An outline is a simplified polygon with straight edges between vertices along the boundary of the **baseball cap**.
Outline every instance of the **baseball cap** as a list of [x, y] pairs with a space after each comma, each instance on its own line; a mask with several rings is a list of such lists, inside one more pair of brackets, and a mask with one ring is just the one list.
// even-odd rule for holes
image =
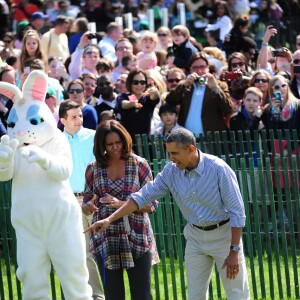
[[30, 25], [30, 23], [26, 20], [24, 20], [20, 22], [19, 23], [17, 26], [17, 30], [19, 31], [23, 31], [26, 27]]
[[54, 89], [52, 87], [48, 87], [47, 92], [45, 98], [46, 99], [52, 96], [52, 97], [56, 97], [56, 93]]
[[49, 16], [46, 15], [42, 12], [36, 12], [32, 14], [31, 17], [31, 21], [33, 21], [37, 19], [45, 19]]

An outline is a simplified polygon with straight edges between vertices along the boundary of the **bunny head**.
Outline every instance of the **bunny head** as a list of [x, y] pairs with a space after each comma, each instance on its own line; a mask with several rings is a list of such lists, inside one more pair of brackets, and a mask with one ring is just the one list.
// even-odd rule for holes
[[22, 92], [15, 86], [4, 82], [0, 82], [0, 93], [13, 100], [14, 104], [7, 119], [8, 134], [11, 138], [15, 138], [19, 141], [19, 145], [22, 146], [33, 145], [42, 146], [53, 138], [57, 129], [56, 122], [50, 110], [45, 102], [45, 97], [47, 89], [47, 78], [43, 71], [34, 71], [30, 73], [23, 86]]

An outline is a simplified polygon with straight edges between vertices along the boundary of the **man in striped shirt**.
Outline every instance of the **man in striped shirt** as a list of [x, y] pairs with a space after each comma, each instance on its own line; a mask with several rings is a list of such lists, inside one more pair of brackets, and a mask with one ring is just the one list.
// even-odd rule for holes
[[194, 135], [186, 129], [181, 128], [172, 132], [168, 137], [166, 146], [169, 153], [171, 162], [156, 176], [155, 180], [148, 183], [139, 191], [130, 195], [125, 204], [109, 217], [93, 224], [89, 229], [94, 231], [99, 229], [103, 231], [113, 222], [119, 218], [141, 208], [155, 199], [163, 196], [170, 191], [177, 203], [183, 215], [188, 222], [184, 230], [184, 235], [187, 241], [186, 245], [185, 256], [189, 300], [208, 299], [208, 289], [214, 263], [216, 264], [226, 292], [227, 299], [236, 300], [250, 299], [246, 267], [241, 239], [242, 229], [245, 225], [245, 214], [243, 202], [235, 174], [231, 168], [220, 158], [203, 153], [196, 147], [196, 141]]

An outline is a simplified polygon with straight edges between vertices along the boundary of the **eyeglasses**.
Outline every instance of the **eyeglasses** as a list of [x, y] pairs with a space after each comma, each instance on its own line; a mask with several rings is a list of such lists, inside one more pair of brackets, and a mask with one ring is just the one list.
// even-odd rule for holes
[[78, 94], [83, 92], [83, 89], [71, 89], [67, 92], [70, 94], [76, 94], [74, 93]]
[[107, 86], [107, 87], [111, 85], [111, 82], [105, 81], [107, 82], [100, 82], [99, 81], [98, 86], [101, 87]]
[[125, 46], [123, 47], [119, 47], [115, 49], [119, 51], [130, 50], [131, 48], [132, 47], [127, 47]]
[[158, 33], [158, 37], [166, 37], [168, 35], [165, 33]]
[[167, 82], [169, 83], [173, 83], [174, 82], [179, 83], [180, 81], [180, 79], [168, 79]]
[[144, 80], [133, 80], [131, 84], [134, 85], [138, 85], [138, 84], [142, 85], [146, 85], [146, 81]]
[[300, 59], [294, 59], [293, 62], [295, 64], [299, 64], [300, 63]]
[[287, 84], [285, 83], [280, 86], [279, 85], [273, 86], [274, 91], [275, 90], [280, 90], [278, 89], [287, 87]]
[[237, 66], [241, 67], [245, 65], [245, 63], [243, 62], [240, 62], [236, 63], [231, 63], [231, 67], [234, 68], [239, 67]]
[[3, 40], [4, 43], [11, 43], [13, 41], [11, 40]]
[[191, 69], [193, 70], [197, 70], [202, 69], [202, 70], [208, 67], [208, 65], [202, 65], [200, 66], [192, 66]]
[[258, 78], [257, 77], [254, 81], [254, 83], [260, 83], [258, 82], [267, 83], [270, 81], [268, 79]]
[[83, 55], [86, 56], [91, 56], [100, 57], [98, 56], [100, 55], [95, 52], [87, 52]]
[[276, 62], [276, 60], [275, 59], [271, 59], [267, 61], [271, 64], [272, 64]]
[[117, 80], [117, 83], [124, 84], [127, 82], [124, 80]]

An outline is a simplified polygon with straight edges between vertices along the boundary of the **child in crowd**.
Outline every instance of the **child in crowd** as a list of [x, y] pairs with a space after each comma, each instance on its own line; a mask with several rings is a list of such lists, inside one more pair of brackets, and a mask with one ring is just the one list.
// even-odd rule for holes
[[254, 87], [250, 87], [245, 91], [243, 100], [243, 104], [242, 109], [231, 116], [230, 123], [230, 129], [235, 131], [239, 131], [254, 130], [262, 129], [263, 125], [261, 119], [262, 111], [259, 104], [263, 97], [262, 93], [258, 88]]
[[41, 41], [37, 32], [38, 31], [32, 30], [28, 30], [25, 34], [23, 40], [21, 53], [19, 59], [19, 74], [21, 75], [25, 73], [28, 75], [29, 73], [29, 69], [25, 69], [25, 66], [26, 62], [35, 59], [41, 59], [45, 65], [46, 71], [47, 73], [48, 65], [47, 60], [43, 52], [42, 51], [41, 45]]
[[142, 51], [137, 54], [138, 62], [139, 67], [144, 70], [153, 69], [157, 66], [157, 58], [155, 53], [155, 49], [158, 43], [158, 39], [156, 34], [149, 31], [148, 31], [143, 34], [143, 35], [140, 40], [141, 49]]
[[124, 68], [130, 72], [131, 70], [139, 68], [138, 67], [138, 59], [136, 55], [132, 54], [128, 54], [123, 57], [121, 62], [122, 62], [123, 69]]
[[108, 59], [106, 58], [100, 58], [97, 63], [96, 65], [96, 69], [99, 75], [106, 73], [112, 73], [112, 71], [114, 67], [113, 63]]
[[[181, 68], [185, 68], [187, 70], [189, 66], [188, 66], [190, 59], [192, 55], [199, 52], [195, 46], [190, 42], [190, 33], [189, 29], [185, 26], [181, 25], [177, 25], [173, 27], [172, 32], [172, 36], [173, 44], [172, 46], [168, 48], [168, 64], [173, 64], [177, 67]], [[173, 54], [173, 58], [172, 56], [171, 54]]]
[[165, 137], [174, 130], [175, 130], [182, 127], [177, 123], [178, 115], [178, 111], [177, 106], [169, 103], [165, 103], [163, 104], [162, 104], [159, 110], [159, 114], [161, 121], [154, 130], [153, 134], [156, 136], [159, 135]]

